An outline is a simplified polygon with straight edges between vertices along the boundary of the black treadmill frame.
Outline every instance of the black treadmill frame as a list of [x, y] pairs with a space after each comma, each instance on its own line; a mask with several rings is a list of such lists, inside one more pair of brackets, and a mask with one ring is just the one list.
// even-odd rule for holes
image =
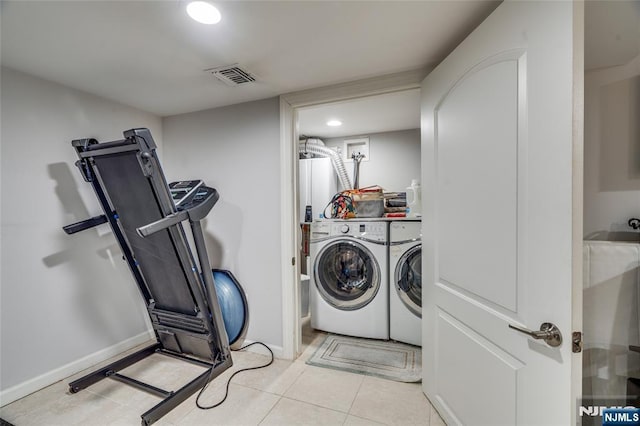
[[[69, 387], [70, 393], [76, 393], [105, 378], [110, 378], [163, 398], [159, 403], [141, 415], [142, 426], [151, 425], [227, 369], [232, 366], [231, 354], [217, 297], [200, 222], [209, 212], [219, 197], [213, 188], [206, 188], [210, 193], [207, 199], [185, 210], [177, 211], [156, 154], [156, 145], [148, 129], [133, 129], [124, 132], [125, 140], [101, 143], [94, 139], [79, 139], [72, 142], [79, 158], [76, 163], [85, 181], [92, 185], [105, 214], [63, 228], [70, 234], [109, 222], [146, 305], [151, 318], [157, 342], [70, 383]], [[158, 308], [132, 248], [120, 223], [118, 214], [113, 207], [96, 161], [100, 156], [112, 156], [130, 152], [135, 153], [143, 174], [147, 179], [164, 218], [136, 229], [141, 238], [163, 230], [168, 230], [195, 305], [195, 316]], [[161, 354], [182, 360], [206, 368], [204, 372], [176, 391], [167, 391], [123, 375], [118, 372], [153, 354]], [[174, 333], [187, 337], [193, 336], [208, 343], [208, 351], [199, 346], [193, 347], [185, 354]], [[198, 260], [196, 265], [181, 223], [185, 220], [189, 220]], [[196, 357], [211, 359], [210, 363]]]

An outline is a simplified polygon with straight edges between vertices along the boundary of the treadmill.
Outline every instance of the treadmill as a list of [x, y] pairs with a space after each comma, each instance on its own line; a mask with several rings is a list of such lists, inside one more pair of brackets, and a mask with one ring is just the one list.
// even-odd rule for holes
[[[230, 367], [232, 362], [229, 344], [208, 258], [200, 221], [207, 216], [219, 198], [217, 191], [200, 182], [192, 188], [180, 188], [179, 197], [169, 189], [156, 153], [156, 145], [148, 129], [140, 128], [125, 131], [123, 140], [100, 143], [94, 139], [82, 139], [71, 141], [79, 159], [76, 163], [85, 181], [91, 184], [105, 214], [63, 227], [67, 234], [73, 234], [108, 222], [122, 250], [123, 255], [145, 302], [156, 338], [156, 343], [70, 383], [70, 393], [76, 393], [105, 378], [113, 379], [160, 397], [159, 403], [141, 415], [143, 426], [152, 424]], [[205, 367], [206, 371], [177, 390], [168, 391], [126, 376], [118, 372], [152, 354], [161, 354]], [[189, 221], [197, 258], [197, 263], [182, 226], [185, 221]]]

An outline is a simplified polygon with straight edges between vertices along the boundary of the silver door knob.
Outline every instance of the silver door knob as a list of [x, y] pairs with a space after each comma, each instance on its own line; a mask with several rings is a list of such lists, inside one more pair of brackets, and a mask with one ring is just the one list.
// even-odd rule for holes
[[510, 328], [520, 332], [526, 334], [535, 339], [540, 339], [545, 341], [549, 346], [553, 347], [557, 347], [561, 345], [562, 341], [562, 336], [560, 331], [555, 325], [551, 323], [546, 322], [540, 325], [540, 331], [534, 331], [521, 327], [510, 324], [508, 326]]

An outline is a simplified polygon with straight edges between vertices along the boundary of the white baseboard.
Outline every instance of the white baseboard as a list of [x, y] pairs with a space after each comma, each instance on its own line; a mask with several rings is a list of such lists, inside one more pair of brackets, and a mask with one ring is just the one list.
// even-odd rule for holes
[[65, 365], [23, 382], [10, 388], [0, 391], [0, 406], [6, 405], [50, 385], [117, 355], [136, 346], [155, 339], [152, 329], [144, 332], [111, 346], [91, 354]]

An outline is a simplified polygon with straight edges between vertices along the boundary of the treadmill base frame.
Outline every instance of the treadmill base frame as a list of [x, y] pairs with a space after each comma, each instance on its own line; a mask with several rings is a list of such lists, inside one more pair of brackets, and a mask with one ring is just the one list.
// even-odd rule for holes
[[[105, 366], [74, 381], [69, 384], [70, 393], [76, 393], [104, 379], [109, 378], [162, 398], [159, 403], [141, 415], [141, 426], [149, 426], [157, 421], [202, 388], [209, 382], [214, 379], [232, 365], [232, 361], [230, 357], [216, 364], [204, 361], [177, 353], [170, 352], [163, 349], [160, 343], [156, 343]], [[120, 371], [146, 358], [153, 354], [160, 354], [175, 358], [207, 368], [204, 372], [186, 384], [176, 391], [167, 391], [118, 373]]]

